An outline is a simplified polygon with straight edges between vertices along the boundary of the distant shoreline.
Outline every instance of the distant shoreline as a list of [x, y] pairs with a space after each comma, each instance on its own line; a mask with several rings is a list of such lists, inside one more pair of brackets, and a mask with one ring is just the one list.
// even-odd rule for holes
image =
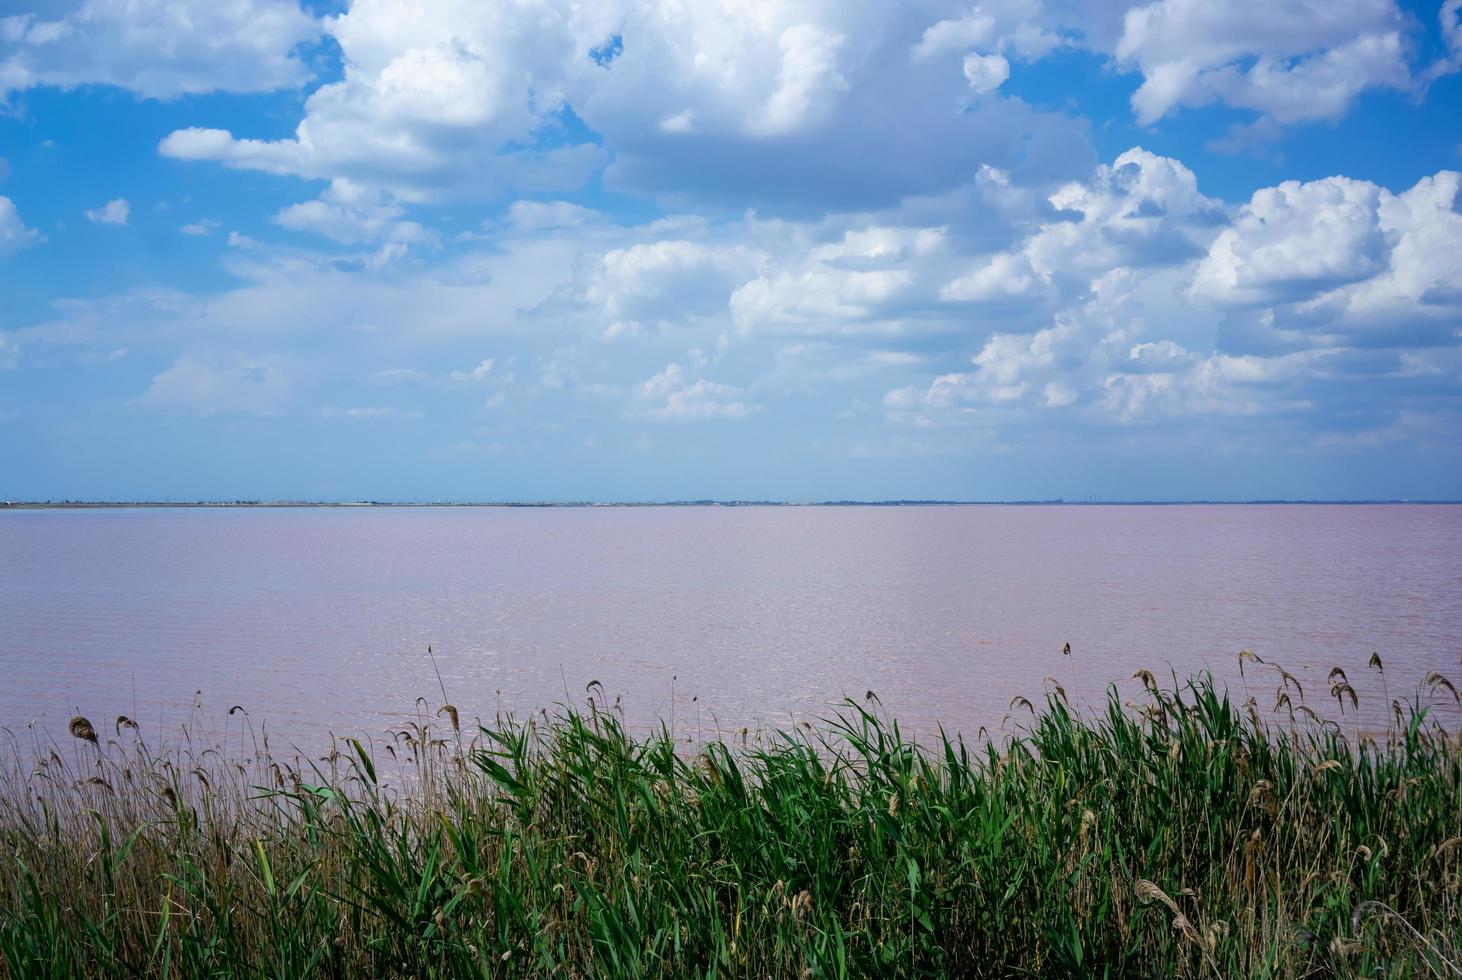
[[1137, 506], [1363, 506], [1388, 505], [1457, 506], [1460, 500], [1421, 500], [1399, 499], [1351, 500], [1258, 499], [1250, 500], [1069, 500], [1058, 498], [1046, 500], [841, 500], [812, 501], [742, 500], [680, 500], [625, 502], [559, 501], [509, 501], [505, 502], [469, 501], [409, 502], [389, 501], [272, 501], [252, 500], [218, 501], [0, 501], [1, 510], [191, 509], [426, 508], [643, 508], [670, 507], [953, 507], [1054, 506], [1124, 507]]

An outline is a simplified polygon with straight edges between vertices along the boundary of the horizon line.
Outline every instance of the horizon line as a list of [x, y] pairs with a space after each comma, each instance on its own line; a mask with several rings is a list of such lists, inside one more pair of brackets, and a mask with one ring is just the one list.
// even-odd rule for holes
[[1255, 498], [1233, 499], [1203, 498], [1175, 499], [1069, 499], [1059, 498], [972, 499], [908, 498], [865, 499], [824, 499], [816, 500], [713, 498], [649, 500], [415, 500], [205, 499], [183, 500], [83, 500], [79, 499], [17, 500], [0, 499], [0, 510], [75, 509], [185, 509], [394, 508], [458, 507], [497, 508], [770, 507], [937, 506], [1059, 506], [1344, 505], [1460, 505], [1461, 499], [1374, 498]]

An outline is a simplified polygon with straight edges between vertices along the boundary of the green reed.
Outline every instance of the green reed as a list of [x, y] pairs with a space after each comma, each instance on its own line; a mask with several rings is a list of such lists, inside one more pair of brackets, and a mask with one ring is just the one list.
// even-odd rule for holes
[[1462, 964], [1462, 746], [1434, 719], [1435, 684], [1392, 708], [1390, 730], [1368, 737], [1321, 719], [1271, 725], [1249, 703], [1237, 706], [1206, 676], [1161, 691], [1148, 674], [1141, 701], [1124, 705], [1114, 686], [1102, 711], [1077, 715], [1054, 693], [1020, 735], [976, 745], [945, 737], [919, 745], [874, 703], [850, 703], [821, 725], [706, 745], [693, 757], [664, 730], [637, 738], [613, 712], [590, 706], [461, 732], [450, 705], [374, 750], [348, 739], [322, 761], [273, 757], [266, 743], [243, 753], [186, 747], [155, 753], [120, 722], [109, 740], [78, 718], [72, 759], [55, 752], [0, 777], [0, 971], [8, 977], [931, 976], [1453, 976]]

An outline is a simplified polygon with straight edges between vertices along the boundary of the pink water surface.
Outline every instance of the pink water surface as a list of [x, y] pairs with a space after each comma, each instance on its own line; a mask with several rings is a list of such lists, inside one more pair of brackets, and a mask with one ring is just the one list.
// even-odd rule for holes
[[1322, 704], [1329, 666], [1342, 665], [1365, 693], [1372, 650], [1384, 657], [1391, 693], [1408, 692], [1431, 669], [1462, 677], [1462, 506], [1092, 506], [299, 509], [0, 511], [0, 725], [20, 730], [33, 721], [58, 734], [75, 711], [106, 721], [124, 712], [152, 727], [180, 722], [196, 696], [214, 718], [237, 702], [281, 737], [309, 745], [328, 732], [373, 733], [412, 713], [417, 695], [441, 703], [429, 643], [449, 697], [468, 718], [506, 708], [524, 712], [582, 696], [587, 682], [597, 679], [635, 725], [673, 718], [679, 730], [699, 734], [820, 715], [841, 698], [875, 690], [888, 710], [922, 731], [938, 724], [968, 733], [1001, 723], [1016, 693], [1038, 699], [1048, 674], [1087, 701], [1112, 681], [1135, 693], [1134, 669], [1187, 673], [1206, 666], [1272, 704], [1275, 675], [1251, 669], [1241, 682], [1234, 655], [1245, 646], [1287, 667]]

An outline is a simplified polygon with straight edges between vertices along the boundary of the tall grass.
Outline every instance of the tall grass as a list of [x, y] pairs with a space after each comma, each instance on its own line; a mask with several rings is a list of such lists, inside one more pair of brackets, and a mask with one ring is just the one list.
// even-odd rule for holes
[[[82, 718], [72, 724], [74, 747], [0, 776], [0, 972], [11, 977], [220, 976], [238, 977], [701, 976], [1451, 976], [1462, 972], [1462, 746], [1437, 724], [1423, 697], [1395, 704], [1388, 732], [1348, 737], [1337, 724], [1304, 717], [1275, 727], [1201, 678], [1124, 703], [1112, 687], [1103, 712], [1078, 716], [1054, 693], [1019, 736], [973, 746], [949, 737], [918, 745], [873, 703], [848, 703], [823, 725], [710, 744], [692, 758], [664, 730], [636, 738], [613, 712], [591, 707], [460, 731], [455, 707], [412, 726], [376, 752], [347, 740], [323, 760], [275, 759], [264, 744], [244, 757], [186, 748], [154, 753], [121, 718], [108, 739]], [[410, 776], [390, 789], [376, 766]]]

